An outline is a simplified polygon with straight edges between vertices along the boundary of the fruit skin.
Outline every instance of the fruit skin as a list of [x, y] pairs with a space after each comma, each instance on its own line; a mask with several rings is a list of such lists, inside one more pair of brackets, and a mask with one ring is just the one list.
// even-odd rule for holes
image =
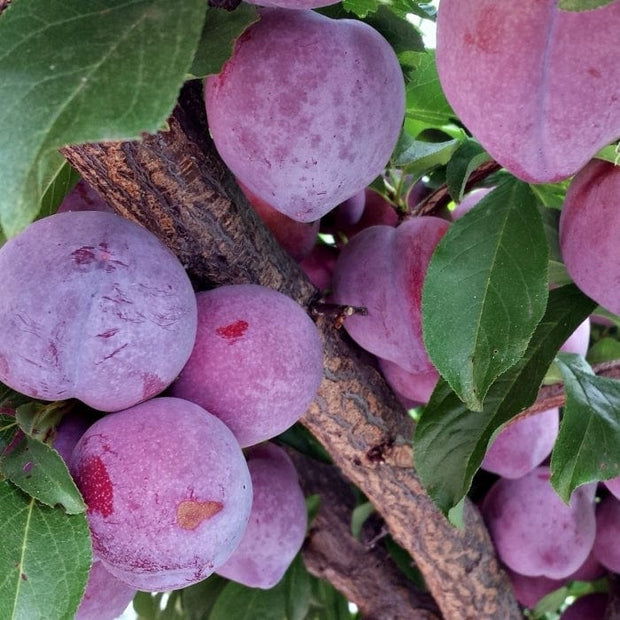
[[217, 150], [229, 168], [251, 191], [293, 219], [306, 222], [316, 220], [340, 203], [362, 190], [382, 171], [392, 153], [402, 127], [405, 105], [404, 81], [397, 57], [388, 42], [373, 28], [357, 20], [332, 19], [309, 10], [262, 9], [260, 21], [249, 27], [237, 40], [233, 54], [221, 73], [206, 80], [205, 99], [209, 125]]
[[197, 295], [198, 313], [198, 329], [194, 348], [188, 361], [171, 389], [171, 394], [197, 403], [224, 421], [242, 446], [246, 447], [276, 436], [294, 424], [305, 411], [316, 395], [323, 374], [322, 345], [317, 328], [301, 306], [288, 297], [272, 289], [252, 284], [223, 286]]
[[620, 66], [616, 56], [620, 1], [591, 11], [573, 12], [559, 10], [556, 0], [524, 0], [517, 2], [443, 0], [438, 11], [436, 57], [439, 78], [447, 99], [457, 115], [493, 158], [521, 180], [536, 183], [555, 182], [570, 177], [584, 166], [600, 148], [615, 140], [620, 134], [620, 97], [616, 86], [620, 83]]
[[226, 563], [216, 571], [219, 575], [251, 587], [269, 589], [278, 583], [302, 546], [307, 528], [307, 511], [304, 496], [299, 484], [295, 467], [285, 451], [275, 444], [265, 443], [248, 449], [246, 456], [253, 484], [253, 503], [249, 521], [241, 542]]
[[87, 211], [62, 213], [38, 220], [0, 249], [0, 381], [25, 395], [45, 400], [79, 399], [95, 409], [108, 412], [130, 407], [157, 394], [170, 384], [189, 357], [196, 333], [196, 301], [190, 281], [178, 259], [150, 232], [122, 217], [104, 212]]
[[273, 208], [269, 203], [256, 195], [239, 181], [237, 181], [248, 201], [275, 238], [285, 251], [292, 256], [294, 260], [300, 261], [310, 255], [316, 243], [320, 222], [297, 222]]
[[423, 345], [421, 318], [421, 297], [423, 282], [430, 259], [437, 244], [449, 227], [449, 223], [439, 218], [424, 216], [406, 221], [396, 228], [388, 226], [373, 226], [358, 233], [343, 249], [337, 261], [332, 280], [333, 292], [330, 299], [333, 303], [367, 308], [367, 315], [355, 314], [346, 318], [344, 326], [351, 337], [363, 348], [379, 357], [395, 363], [408, 372], [431, 372], [434, 368]]
[[[559, 242], [562, 255], [567, 271], [577, 286], [586, 294], [614, 314], [620, 314], [620, 245], [617, 232], [620, 228], [620, 167], [601, 160], [594, 160], [576, 175], [568, 189], [560, 217], [559, 230]], [[617, 5], [620, 9], [620, 1]]]
[[74, 620], [111, 620], [121, 615], [131, 602], [136, 594], [136, 590], [118, 579], [107, 570], [101, 561], [95, 561], [92, 565], [84, 596], [76, 614]]
[[620, 573], [620, 501], [614, 495], [608, 495], [597, 505], [596, 518], [597, 530], [593, 550], [595, 556], [598, 561], [609, 570], [615, 573]]
[[88, 506], [87, 513], [95, 555], [113, 575], [135, 588], [148, 591], [181, 588], [204, 579], [226, 560], [240, 541], [250, 513], [252, 498], [251, 478], [242, 451], [230, 430], [218, 419], [195, 404], [175, 398], [155, 398], [127, 410], [105, 416], [90, 427], [77, 444], [72, 456], [71, 472]]
[[104, 211], [114, 213], [112, 208], [86, 181], [82, 179], [76, 185], [65, 197], [56, 212], [59, 213], [70, 211]]
[[439, 378], [439, 372], [434, 368], [426, 372], [416, 373], [409, 373], [393, 362], [379, 358], [378, 362], [379, 367], [387, 382], [394, 391], [398, 395], [417, 405], [428, 403]]
[[596, 530], [594, 496], [596, 484], [581, 486], [573, 492], [569, 506], [563, 503], [549, 482], [550, 475], [549, 468], [540, 466], [518, 479], [500, 478], [491, 488], [484, 499], [481, 510], [500, 559], [514, 571], [527, 576], [544, 576], [554, 579], [561, 579], [576, 571], [585, 561], [592, 549]]
[[514, 422], [504, 427], [495, 438], [489, 447], [481, 464], [481, 468], [499, 475], [505, 478], [515, 479], [521, 477], [542, 463], [552, 451], [559, 429], [559, 408], [553, 408]]

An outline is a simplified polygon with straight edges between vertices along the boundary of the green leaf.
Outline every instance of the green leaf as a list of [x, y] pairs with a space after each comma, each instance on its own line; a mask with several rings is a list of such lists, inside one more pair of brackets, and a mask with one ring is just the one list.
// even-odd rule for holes
[[0, 20], [0, 102], [0, 221], [7, 237], [15, 235], [33, 220], [39, 210], [42, 197], [58, 170], [57, 149], [68, 144], [107, 140], [137, 139], [142, 132], [154, 132], [163, 126], [173, 107], [197, 46], [206, 7], [204, 0], [171, 3], [167, 0], [15, 0]]
[[563, 586], [546, 595], [537, 603], [533, 613], [535, 618], [540, 618], [545, 617], [545, 614], [557, 613], [565, 601], [568, 595], [568, 586]]
[[319, 579], [314, 579], [312, 591], [312, 609], [309, 617], [313, 620], [351, 620], [352, 615], [349, 610], [348, 601], [329, 582]]
[[64, 461], [57, 452], [47, 445], [25, 434], [0, 460], [0, 470], [4, 476], [26, 493], [49, 507], [61, 506], [69, 514], [78, 514], [86, 511], [86, 507]]
[[204, 580], [181, 590], [182, 606], [186, 616], [187, 620], [202, 620], [208, 618], [217, 598], [228, 583], [228, 580], [214, 574]]
[[351, 532], [353, 537], [357, 540], [359, 540], [363, 526], [366, 521], [375, 511], [374, 505], [370, 502], [364, 502], [353, 509], [351, 516]]
[[257, 618], [264, 620], [285, 620], [287, 607], [286, 593], [284, 588], [279, 584], [272, 588], [267, 590], [256, 588], [249, 588], [234, 582], [229, 582], [218, 597], [212, 609], [209, 620], [253, 620]]
[[72, 409], [77, 401], [69, 400], [65, 401], [48, 402], [44, 403], [35, 401], [31, 401], [25, 404], [19, 406], [16, 410], [16, 418], [19, 425], [23, 432], [30, 436], [43, 442], [48, 442], [54, 431], [62, 419], [62, 417]]
[[558, 6], [561, 10], [570, 11], [588, 11], [611, 4], [614, 0], [560, 0]]
[[497, 377], [516, 363], [522, 356], [533, 332], [544, 313], [548, 290], [547, 279], [548, 248], [536, 201], [528, 186], [520, 181], [508, 180], [484, 197], [476, 207], [452, 224], [436, 248], [427, 271], [422, 300], [424, 341], [430, 357], [439, 372], [470, 409], [480, 411], [486, 393]]
[[482, 164], [492, 159], [477, 141], [470, 139], [466, 139], [458, 148], [446, 167], [446, 181], [449, 192], [455, 202], [459, 202], [462, 200], [468, 178], [474, 170]]
[[233, 11], [228, 11], [220, 8], [208, 7], [202, 35], [189, 73], [191, 77], [200, 78], [219, 73], [225, 63], [231, 56], [237, 39], [251, 24], [259, 20], [259, 15], [255, 5], [242, 3]]
[[457, 149], [459, 143], [456, 139], [443, 142], [435, 143], [414, 140], [404, 131], [400, 137], [395, 149], [393, 157], [395, 166], [403, 168], [405, 173], [411, 175], [414, 179], [418, 179], [433, 168], [444, 165], [448, 162]]
[[590, 364], [594, 364], [614, 360], [620, 359], [620, 341], [611, 337], [604, 337], [593, 345], [588, 352], [587, 359]]
[[90, 535], [85, 515], [68, 516], [61, 511], [49, 508], [28, 497], [8, 482], [0, 482], [0, 530], [4, 532], [0, 552], [0, 617], [5, 619], [28, 620], [70, 619], [74, 617], [85, 587], [92, 559]]
[[364, 20], [367, 23], [372, 26], [382, 34], [390, 44], [397, 55], [407, 52], [421, 52], [425, 49], [422, 37], [417, 28], [411, 23], [402, 18], [399, 14], [386, 5], [380, 5], [376, 12], [368, 15]]
[[353, 13], [360, 18], [365, 18], [370, 13], [375, 12], [378, 8], [380, 3], [379, 0], [343, 0], [342, 4], [345, 10]]
[[307, 617], [310, 606], [311, 590], [311, 579], [302, 559], [301, 554], [297, 554], [290, 566], [286, 572], [282, 582], [285, 591], [286, 603], [286, 620], [303, 620]]
[[543, 206], [539, 206], [539, 210], [543, 223], [544, 230], [549, 249], [548, 277], [550, 285], [561, 286], [572, 282], [563, 262], [559, 245], [559, 238], [558, 231], [559, 225], [560, 211]]
[[81, 178], [79, 174], [64, 158], [46, 190], [43, 196], [38, 216], [39, 218], [48, 216], [55, 213], [65, 197], [75, 186]]
[[598, 152], [596, 153], [595, 158], [604, 160], [617, 165], [620, 163], [620, 143], [615, 143], [606, 146]]
[[0, 460], [8, 446], [15, 440], [16, 436], [20, 429], [16, 419], [14, 416], [4, 414], [0, 414]]
[[139, 620], [153, 620], [158, 617], [160, 610], [160, 604], [163, 594], [163, 593], [154, 594], [149, 592], [138, 591], [133, 600], [133, 606], [134, 610], [138, 616]]
[[551, 291], [545, 314], [535, 331], [522, 358], [492, 385], [487, 395], [481, 412], [470, 411], [450, 389], [445, 380], [440, 379], [428, 405], [424, 409], [414, 435], [414, 449], [415, 465], [422, 482], [439, 508], [446, 513], [464, 497], [470, 488], [473, 477], [481, 463], [490, 440], [497, 429], [534, 402], [544, 375], [560, 347], [584, 319], [590, 315], [596, 304], [572, 284]]
[[560, 353], [556, 360], [564, 379], [566, 399], [559, 434], [554, 447], [551, 460], [551, 483], [564, 501], [568, 503], [573, 490], [583, 484], [613, 478], [620, 475], [620, 381], [595, 375], [590, 367], [581, 356], [567, 353]]
[[410, 75], [410, 80], [406, 88], [406, 113], [407, 117], [422, 121], [431, 126], [440, 127], [451, 122], [456, 116], [446, 99], [440, 84], [436, 67], [434, 50], [426, 50], [421, 56], [420, 66]]

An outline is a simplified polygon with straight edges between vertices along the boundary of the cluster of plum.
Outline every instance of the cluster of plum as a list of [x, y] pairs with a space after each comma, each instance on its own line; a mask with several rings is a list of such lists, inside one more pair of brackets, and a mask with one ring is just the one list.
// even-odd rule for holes
[[[294, 424], [312, 402], [322, 378], [322, 344], [316, 327], [301, 306], [276, 291], [256, 285], [232, 285], [195, 293], [179, 260], [150, 232], [122, 217], [102, 210], [61, 212], [39, 220], [0, 248], [0, 270], [4, 291], [1, 302], [0, 381], [31, 398], [53, 401], [73, 398], [85, 403], [59, 425], [55, 442], [85, 500], [95, 560], [78, 618], [112, 618], [123, 610], [137, 590], [160, 591], [188, 586], [216, 573], [252, 587], [270, 588], [278, 582], [303, 542], [307, 524], [305, 501], [291, 460], [281, 447], [268, 441]], [[82, 186], [59, 209], [75, 208]], [[86, 414], [89, 407], [98, 413], [96, 421]]]

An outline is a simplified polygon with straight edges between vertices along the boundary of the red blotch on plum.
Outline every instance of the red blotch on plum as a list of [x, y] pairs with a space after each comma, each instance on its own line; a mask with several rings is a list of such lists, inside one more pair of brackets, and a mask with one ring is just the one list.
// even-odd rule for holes
[[232, 343], [243, 337], [250, 324], [243, 320], [238, 320], [230, 324], [216, 328], [216, 334], [221, 337], [228, 340]]
[[77, 475], [79, 487], [81, 491], [88, 508], [88, 513], [98, 512], [104, 517], [110, 516], [113, 511], [113, 486], [104, 463], [99, 457], [92, 457], [85, 461], [81, 467]]

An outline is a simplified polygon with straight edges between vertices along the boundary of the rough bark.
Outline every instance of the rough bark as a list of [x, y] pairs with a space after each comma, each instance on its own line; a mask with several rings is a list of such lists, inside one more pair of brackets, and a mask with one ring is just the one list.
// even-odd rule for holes
[[[467, 502], [465, 509], [465, 528], [457, 531], [438, 511], [422, 487], [412, 466], [412, 424], [367, 356], [349, 342], [342, 330], [336, 330], [328, 316], [316, 318], [325, 344], [324, 377], [316, 399], [302, 420], [328, 451], [345, 476], [364, 492], [384, 519], [394, 539], [412, 554], [444, 617], [457, 620], [485, 618], [521, 618], [507, 578], [498, 564], [492, 545], [477, 509]], [[199, 288], [237, 282], [256, 282], [280, 290], [307, 307], [316, 297], [316, 291], [291, 259], [287, 257], [244, 201], [229, 171], [220, 161], [209, 138], [196, 85], [185, 88], [168, 130], [139, 142], [86, 145], [64, 149], [66, 157], [117, 211], [151, 229], [178, 255]]]
[[291, 455], [301, 476], [302, 487], [306, 495], [319, 494], [321, 499], [319, 511], [313, 522], [303, 549], [304, 561], [311, 573], [330, 582], [350, 600], [355, 603], [366, 620], [389, 618], [393, 620], [437, 620], [440, 616], [439, 611], [431, 596], [419, 590], [397, 567], [381, 543], [374, 541], [382, 535], [376, 531], [376, 520], [369, 519], [364, 526], [360, 540], [354, 539], [350, 528], [351, 512], [355, 505], [355, 498], [351, 488], [342, 478], [334, 466], [318, 462], [298, 453]]

